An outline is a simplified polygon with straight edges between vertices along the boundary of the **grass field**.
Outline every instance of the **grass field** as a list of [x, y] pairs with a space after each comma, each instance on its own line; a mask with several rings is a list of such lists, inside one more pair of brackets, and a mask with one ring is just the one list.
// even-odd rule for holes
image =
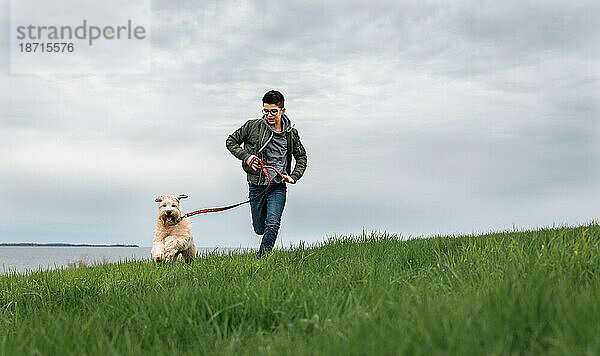
[[75, 354], [256, 354], [429, 354], [490, 355], [525, 354], [600, 355], [600, 226], [593, 222], [585, 226], [517, 232], [492, 233], [484, 235], [402, 240], [393, 235], [376, 233], [332, 238], [316, 246], [300, 246], [287, 251], [277, 251], [266, 260], [257, 260], [253, 254], [207, 255], [188, 266], [181, 263], [156, 265], [148, 261], [125, 263], [21, 275], [0, 276], [0, 354]]

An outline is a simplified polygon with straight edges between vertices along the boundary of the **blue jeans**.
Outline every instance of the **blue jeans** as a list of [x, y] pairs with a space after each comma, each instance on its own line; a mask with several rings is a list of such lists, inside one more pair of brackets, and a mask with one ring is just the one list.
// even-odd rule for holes
[[[280, 225], [281, 218], [285, 204], [287, 188], [285, 183], [272, 183], [267, 192], [262, 195], [257, 199], [250, 202], [252, 218], [253, 228], [256, 234], [263, 235], [262, 241], [258, 253], [258, 257], [261, 257], [272, 250], [276, 240]], [[249, 182], [249, 198], [252, 199], [261, 193], [267, 187], [264, 185], [255, 185]]]

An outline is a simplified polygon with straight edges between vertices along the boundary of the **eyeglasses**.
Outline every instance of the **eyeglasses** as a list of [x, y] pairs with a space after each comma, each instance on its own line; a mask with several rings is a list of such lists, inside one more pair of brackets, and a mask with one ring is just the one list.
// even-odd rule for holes
[[277, 109], [270, 109], [272, 110], [266, 109], [264, 109], [262, 110], [263, 114], [264, 114], [268, 116], [270, 115], [272, 116], [276, 116], [279, 112], [281, 110]]

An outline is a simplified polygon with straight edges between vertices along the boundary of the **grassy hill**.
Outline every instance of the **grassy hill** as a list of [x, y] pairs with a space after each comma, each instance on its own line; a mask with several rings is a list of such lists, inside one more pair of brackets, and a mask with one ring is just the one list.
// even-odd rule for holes
[[377, 233], [333, 238], [316, 246], [300, 246], [289, 251], [278, 251], [265, 260], [257, 260], [253, 254], [208, 255], [187, 266], [181, 263], [156, 265], [150, 261], [132, 262], [24, 275], [0, 276], [0, 354], [228, 354], [434, 354], [562, 354], [600, 355], [600, 226], [594, 221], [586, 226], [517, 232], [494, 233], [476, 236], [439, 237], [402, 241], [397, 236]]

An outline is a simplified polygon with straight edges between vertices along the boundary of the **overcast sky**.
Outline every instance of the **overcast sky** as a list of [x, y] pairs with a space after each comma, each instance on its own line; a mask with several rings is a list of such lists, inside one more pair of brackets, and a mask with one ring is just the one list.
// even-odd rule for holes
[[[247, 197], [247, 185], [238, 160], [225, 149], [225, 138], [248, 119], [260, 116], [262, 94], [274, 88], [285, 94], [287, 111], [308, 153], [308, 169], [297, 185], [290, 185], [277, 246], [320, 241], [329, 236], [377, 229], [407, 237], [494, 231], [585, 222], [598, 217], [600, 194], [600, 3], [596, 1], [372, 1], [368, 2], [152, 1], [151, 72], [142, 74], [10, 74], [10, 0], [0, 0], [0, 187], [4, 201], [0, 206], [0, 241], [6, 242], [134, 243], [150, 247], [155, 221], [157, 195], [187, 193], [190, 198], [181, 202], [184, 211], [235, 203]], [[194, 237], [199, 246], [258, 247], [260, 239], [252, 232], [248, 205], [227, 212], [192, 217]]]

